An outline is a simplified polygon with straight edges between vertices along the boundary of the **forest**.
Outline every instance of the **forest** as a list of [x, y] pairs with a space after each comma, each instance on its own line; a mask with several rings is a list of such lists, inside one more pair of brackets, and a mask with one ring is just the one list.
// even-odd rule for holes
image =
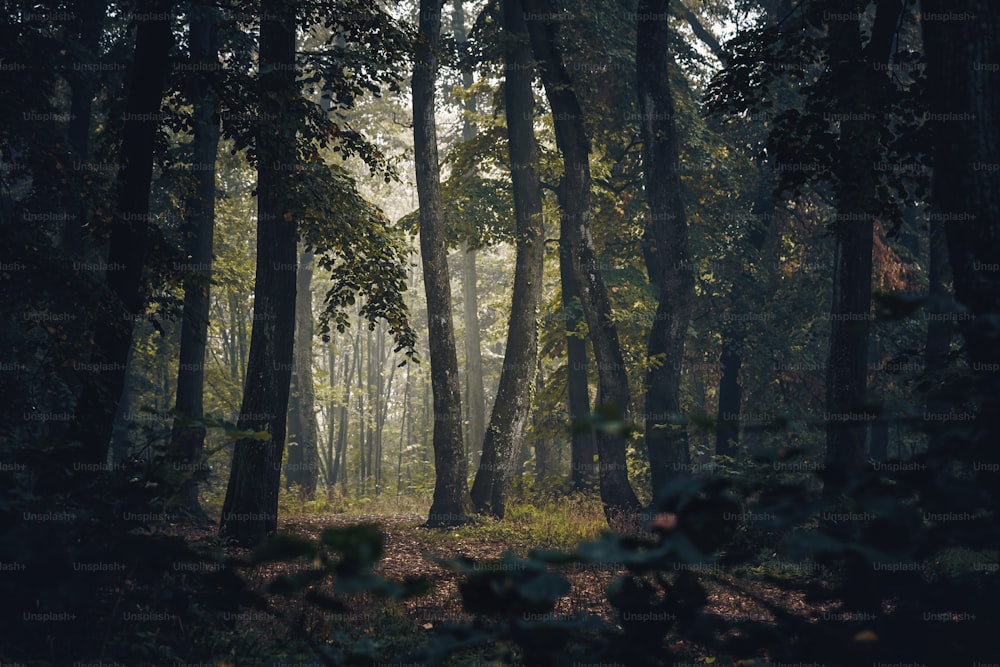
[[1000, 514], [1000, 4], [993, 0], [2, 0], [0, 54], [0, 665], [27, 667], [217, 666], [885, 667], [1000, 666]]

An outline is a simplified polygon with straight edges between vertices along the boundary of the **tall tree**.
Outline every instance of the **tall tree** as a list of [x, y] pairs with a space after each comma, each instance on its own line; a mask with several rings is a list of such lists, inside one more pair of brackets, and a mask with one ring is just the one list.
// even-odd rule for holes
[[532, 60], [523, 13], [518, 0], [502, 0], [505, 74], [504, 87], [505, 114], [507, 122], [508, 149], [516, 222], [516, 253], [514, 281], [505, 355], [495, 402], [484, 441], [480, 465], [470, 494], [477, 511], [503, 518], [505, 496], [511, 484], [530, 408], [531, 394], [537, 363], [537, 328], [536, 311], [541, 298], [544, 246], [541, 190], [537, 171], [538, 149], [533, 126]]
[[467, 521], [470, 504], [467, 479], [468, 463], [464, 453], [461, 400], [452, 314], [448, 265], [440, 182], [434, 98], [443, 0], [420, 0], [412, 88], [415, 167], [419, 209], [421, 255], [429, 324], [428, 338], [434, 408], [433, 445], [436, 477], [433, 498], [427, 523], [430, 527], [460, 524]]
[[147, 292], [144, 274], [149, 244], [149, 198], [151, 186], [155, 137], [169, 60], [169, 53], [174, 41], [170, 28], [170, 1], [142, 2], [143, 11], [138, 14], [134, 59], [130, 71], [119, 159], [116, 210], [112, 223], [107, 261], [106, 282], [115, 301], [114, 313], [101, 322], [94, 333], [94, 372], [86, 379], [76, 407], [71, 437], [82, 444], [81, 459], [88, 464], [104, 464], [107, 459], [117, 404], [123, 389], [130, 346], [135, 323], [145, 308]]
[[217, 18], [213, 9], [193, 7], [189, 25], [190, 58], [198, 85], [194, 92], [193, 109], [193, 130], [192, 190], [186, 205], [187, 213], [183, 232], [186, 249], [183, 284], [184, 294], [175, 409], [176, 414], [171, 436], [171, 447], [185, 474], [179, 496], [183, 505], [197, 516], [204, 517], [199, 505], [197, 480], [200, 474], [206, 429], [202, 421], [206, 347], [208, 335], [215, 215], [215, 189], [216, 161], [220, 132], [217, 113], [217, 88], [213, 80], [218, 69]]
[[904, 4], [903, 0], [878, 0], [870, 41], [862, 45], [860, 18], [855, 0], [834, 0], [823, 17], [828, 21], [828, 54], [831, 64], [830, 86], [833, 111], [841, 119], [835, 165], [836, 217], [832, 226], [835, 239], [833, 287], [833, 300], [830, 311], [831, 327], [826, 386], [827, 410], [826, 493], [835, 494], [842, 489], [848, 475], [863, 468], [866, 458], [866, 440], [869, 419], [866, 404], [869, 321], [871, 317], [872, 258], [875, 211], [879, 210], [875, 167], [880, 155], [879, 124], [888, 91], [888, 77], [875, 66], [888, 64], [896, 30]]
[[296, 82], [295, 57], [296, 3], [283, 0], [263, 0], [259, 50], [259, 98], [260, 114], [256, 139], [258, 181], [257, 259], [252, 330], [243, 400], [237, 425], [239, 430], [266, 434], [266, 439], [246, 436], [235, 443], [230, 477], [223, 506], [220, 535], [247, 546], [254, 545], [277, 530], [277, 506], [293, 355], [295, 316], [297, 232], [293, 215], [294, 205], [290, 176], [296, 165], [296, 113], [300, 93]]
[[552, 113], [557, 144], [562, 156], [564, 172], [559, 189], [559, 198], [563, 213], [560, 226], [561, 240], [567, 244], [571, 270], [580, 290], [580, 299], [594, 352], [598, 375], [597, 414], [609, 423], [607, 428], [598, 428], [596, 435], [602, 503], [609, 521], [638, 507], [638, 501], [628, 480], [624, 436], [618, 426], [628, 410], [630, 395], [626, 370], [616, 327], [611, 317], [610, 301], [594, 249], [589, 227], [591, 178], [589, 160], [590, 146], [584, 122], [584, 116], [558, 44], [556, 29], [551, 19], [554, 15], [541, 0], [521, 0], [534, 56], [540, 64], [541, 79]]
[[[465, 403], [468, 414], [467, 440], [469, 455], [473, 456], [485, 432], [485, 405], [480, 328], [478, 315], [477, 254], [476, 248], [464, 242], [461, 249], [462, 269], [463, 314], [465, 329]], [[467, 33], [463, 0], [452, 0], [452, 28], [456, 42], [460, 47], [467, 41]], [[463, 103], [462, 141], [469, 142], [476, 137], [476, 129], [471, 117], [476, 111], [476, 99], [469, 94]], [[462, 85], [468, 92], [474, 81], [471, 67], [464, 66], [462, 72]]]
[[649, 272], [654, 277], [659, 300], [648, 343], [649, 368], [646, 379], [645, 439], [649, 457], [653, 493], [680, 472], [689, 471], [690, 455], [686, 428], [680, 416], [680, 383], [685, 340], [694, 302], [694, 279], [691, 267], [687, 225], [678, 170], [679, 144], [675, 123], [675, 107], [669, 79], [673, 67], [670, 56], [669, 0], [640, 0], [637, 11], [636, 59], [640, 124], [646, 193], [650, 209], [650, 232], [655, 268]]
[[297, 485], [302, 498], [312, 499], [316, 492], [319, 456], [312, 367], [312, 345], [314, 329], [313, 324], [311, 283], [313, 274], [313, 253], [311, 249], [304, 249], [299, 253], [295, 308], [294, 359], [290, 393], [287, 434], [289, 448], [285, 476], [287, 485]]
[[[1000, 193], [1000, 171], [997, 167], [997, 157], [1000, 153], [1000, 103], [996, 67], [1000, 60], [1000, 7], [987, 0], [923, 0], [923, 26], [933, 137], [932, 219], [944, 223], [956, 299], [971, 312], [960, 322], [970, 364], [977, 380], [978, 432], [968, 459], [985, 464], [979, 470], [989, 470], [1000, 458], [996, 445], [1000, 427], [1000, 357], [996, 323], [1000, 313]], [[984, 487], [997, 490], [993, 474], [982, 472]]]

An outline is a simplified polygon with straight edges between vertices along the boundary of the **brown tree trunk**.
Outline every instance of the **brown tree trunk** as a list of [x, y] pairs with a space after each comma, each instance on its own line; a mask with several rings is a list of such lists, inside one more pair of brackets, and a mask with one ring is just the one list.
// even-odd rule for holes
[[683, 365], [685, 339], [694, 301], [694, 280], [690, 257], [686, 217], [681, 195], [681, 185], [677, 165], [679, 158], [678, 139], [674, 120], [675, 108], [669, 84], [670, 62], [670, 31], [667, 18], [671, 0], [640, 0], [638, 8], [636, 54], [640, 119], [647, 198], [650, 206], [650, 235], [659, 269], [657, 287], [659, 302], [649, 336], [648, 353], [651, 365], [646, 377], [645, 439], [649, 457], [653, 494], [674, 477], [690, 473], [690, 455], [687, 432], [680, 407], [680, 384]]
[[293, 200], [288, 178], [296, 163], [295, 119], [289, 116], [299, 94], [295, 70], [295, 4], [279, 0], [263, 0], [259, 54], [260, 118], [257, 136], [258, 186], [257, 260], [252, 331], [242, 406], [237, 425], [239, 429], [267, 433], [268, 440], [245, 438], [235, 442], [231, 473], [223, 506], [220, 535], [244, 546], [253, 546], [277, 530], [277, 507], [294, 345], [297, 241], [296, 226], [292, 218]]
[[432, 526], [456, 525], [467, 522], [470, 505], [467, 480], [468, 464], [464, 453], [461, 401], [454, 334], [440, 183], [434, 98], [443, 0], [421, 0], [419, 6], [419, 22], [412, 84], [415, 168], [419, 205], [420, 241], [429, 326], [428, 338], [434, 405], [434, 423], [433, 444], [435, 464], [435, 487], [427, 525]]
[[607, 428], [598, 428], [596, 434], [602, 502], [608, 521], [638, 508], [639, 503], [628, 480], [624, 438], [618, 426], [625, 418], [630, 400], [627, 376], [616, 327], [611, 319], [610, 302], [590, 236], [590, 192], [589, 143], [583, 121], [583, 113], [557, 45], [555, 26], [547, 19], [553, 15], [540, 0], [522, 0], [533, 53], [541, 66], [541, 77], [553, 116], [557, 144], [563, 157], [564, 175], [560, 190], [560, 201], [563, 212], [560, 228], [561, 237], [570, 249], [569, 256], [571, 269], [580, 287], [581, 303], [588, 328], [598, 372], [598, 393], [595, 410], [601, 420], [609, 423]]
[[149, 198], [152, 178], [154, 143], [171, 48], [174, 42], [169, 21], [170, 3], [160, 1], [144, 3], [144, 20], [137, 21], [135, 55], [129, 78], [124, 126], [120, 151], [117, 190], [117, 210], [112, 224], [107, 263], [106, 281], [115, 301], [111, 312], [94, 331], [94, 365], [102, 369], [84, 378], [84, 388], [78, 400], [70, 438], [81, 443], [80, 459], [86, 464], [106, 464], [117, 402], [121, 396], [135, 321], [142, 315], [146, 303], [147, 291], [144, 275], [149, 235]]
[[[187, 217], [184, 232], [187, 254], [183, 285], [184, 294], [175, 409], [177, 413], [171, 433], [171, 447], [186, 476], [179, 494], [183, 506], [199, 518], [206, 518], [198, 502], [198, 481], [204, 473], [202, 460], [206, 430], [202, 422], [205, 361], [208, 334], [215, 214], [215, 186], [216, 162], [220, 131], [217, 115], [217, 93], [213, 85], [207, 85], [201, 96], [194, 101], [194, 191], [187, 203]], [[196, 15], [190, 22], [189, 38], [192, 63], [206, 66], [204, 72], [212, 72], [211, 66], [218, 64], [218, 57], [216, 17], [210, 13]]]
[[481, 462], [472, 488], [471, 497], [476, 510], [500, 518], [504, 516], [505, 497], [511, 485], [530, 408], [532, 386], [537, 364], [537, 332], [536, 309], [541, 298], [544, 243], [541, 191], [537, 172], [538, 149], [533, 130], [534, 106], [531, 67], [532, 58], [527, 43], [524, 17], [518, 0], [502, 0], [505, 68], [504, 94], [508, 139], [508, 148], [516, 222], [516, 253], [514, 283], [505, 354], [495, 402], [484, 440]]
[[871, 311], [873, 227], [877, 183], [874, 169], [879, 157], [879, 130], [886, 93], [887, 78], [873, 64], [888, 64], [896, 25], [903, 7], [903, 0], [879, 0], [871, 40], [863, 49], [856, 3], [851, 0], [839, 0], [831, 5], [830, 16], [843, 16], [829, 22], [829, 54], [832, 70], [832, 82], [843, 95], [835, 110], [850, 119], [841, 121], [837, 163], [835, 167], [837, 211], [833, 227], [836, 242], [834, 256], [833, 299], [830, 312], [831, 326], [829, 357], [826, 382], [827, 424], [826, 478], [824, 492], [828, 495], [839, 495], [851, 474], [861, 470], [866, 463], [866, 442], [870, 417], [866, 402], [868, 339]]

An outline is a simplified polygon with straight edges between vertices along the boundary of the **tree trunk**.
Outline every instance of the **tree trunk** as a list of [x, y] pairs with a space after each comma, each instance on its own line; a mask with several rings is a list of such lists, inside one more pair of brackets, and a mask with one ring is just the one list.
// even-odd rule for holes
[[410, 422], [410, 410], [409, 406], [410, 384], [410, 365], [407, 363], [405, 375], [403, 399], [401, 404], [402, 412], [400, 423], [400, 436], [398, 450], [396, 469], [396, 479], [397, 483], [396, 494], [397, 500], [400, 497], [402, 488], [402, 464], [404, 448], [404, 444], [409, 446]]
[[[70, 115], [68, 131], [68, 139], [76, 160], [84, 161], [90, 160], [90, 129], [92, 117], [93, 100], [99, 88], [97, 73], [74, 69], [68, 77], [71, 90]], [[100, 61], [101, 51], [100, 44], [106, 7], [106, 0], [75, 0], [75, 16], [79, 22], [78, 43], [83, 52], [94, 62]], [[62, 239], [63, 247], [70, 252], [81, 253], [86, 251], [83, 231], [87, 216], [86, 198], [81, 198], [77, 211], [68, 222]]]
[[[478, 314], [478, 296], [476, 259], [477, 250], [464, 243], [461, 252], [462, 264], [463, 313], [465, 328], [465, 381], [465, 403], [468, 416], [468, 424], [466, 442], [471, 465], [478, 466], [479, 462], [475, 460], [484, 437], [486, 424], [480, 329]], [[456, 43], [463, 44], [467, 38], [463, 0], [453, 0], [452, 29]], [[476, 99], [470, 96], [465, 100], [464, 109], [467, 115], [463, 120], [461, 141], [468, 142], [476, 137], [476, 128], [468, 116], [476, 112]], [[467, 91], [474, 83], [472, 69], [462, 68], [462, 85]]]
[[95, 365], [102, 369], [84, 379], [84, 387], [77, 404], [70, 440], [81, 442], [80, 459], [86, 464], [104, 464], [107, 460], [116, 406], [121, 396], [135, 321], [143, 314], [147, 296], [144, 274], [149, 234], [149, 202], [153, 165], [154, 142], [173, 37], [170, 28], [170, 3], [159, 1], [145, 4], [144, 20], [138, 20], [134, 61], [130, 73], [119, 163], [117, 190], [117, 210], [112, 224], [107, 263], [106, 280], [115, 301], [111, 312], [97, 327], [94, 333]]
[[391, 353], [386, 346], [386, 331], [384, 327], [380, 331], [379, 345], [380, 349], [380, 372], [384, 378], [384, 370], [386, 363], [390, 364], [389, 377], [380, 385], [380, 398], [381, 406], [377, 427], [377, 447], [375, 468], [376, 480], [376, 492], [379, 496], [383, 489], [383, 459], [384, 429], [387, 418], [395, 373], [398, 366], [394, 361]]
[[253, 546], [277, 530], [277, 506], [294, 346], [297, 234], [291, 211], [295, 203], [288, 179], [296, 161], [296, 120], [290, 113], [299, 94], [295, 70], [295, 5], [281, 0], [263, 0], [259, 54], [260, 118], [257, 137], [258, 186], [257, 258], [253, 322], [243, 401], [237, 425], [239, 429], [267, 433], [268, 439], [243, 438], [235, 443], [231, 473], [223, 507], [220, 537], [231, 538], [243, 546]]
[[572, 270], [570, 256], [572, 252], [566, 237], [560, 240], [560, 266], [561, 298], [565, 322], [567, 357], [567, 393], [571, 432], [571, 476], [574, 490], [581, 491], [595, 487], [599, 481], [596, 436], [591, 419], [589, 387], [589, 369], [586, 339], [580, 336], [578, 330], [585, 322], [582, 309], [580, 286]]
[[502, 0], [505, 68], [504, 94], [508, 139], [508, 148], [516, 222], [516, 254], [514, 282], [505, 356], [490, 422], [484, 438], [481, 462], [472, 488], [471, 497], [476, 510], [500, 518], [504, 516], [505, 497], [511, 485], [530, 408], [532, 386], [537, 364], [537, 330], [536, 309], [541, 298], [544, 243], [541, 191], [537, 172], [538, 150], [533, 127], [532, 57], [527, 45], [524, 14], [517, 0]]
[[694, 280], [690, 257], [686, 216], [681, 196], [681, 185], [677, 165], [679, 158], [679, 143], [674, 120], [675, 108], [669, 81], [672, 65], [670, 58], [669, 0], [640, 0], [638, 7], [636, 54], [640, 119], [647, 198], [650, 206], [650, 235], [657, 264], [659, 302], [649, 336], [648, 355], [651, 364], [646, 376], [645, 439], [649, 457], [653, 494], [674, 477], [690, 473], [690, 455], [687, 432], [681, 413], [680, 391], [685, 339], [694, 301]]
[[1000, 7], [988, 0], [923, 0], [924, 14], [971, 16], [955, 21], [924, 19], [923, 26], [933, 136], [933, 219], [944, 222], [956, 300], [972, 311], [960, 321], [970, 365], [977, 382], [975, 398], [979, 411], [968, 459], [980, 463], [980, 484], [996, 493], [994, 466], [1000, 459], [996, 444], [1000, 437], [1000, 348], [996, 323], [1000, 314], [1000, 170], [996, 167], [1000, 149], [1000, 99], [995, 68], [1000, 59]]
[[596, 434], [602, 503], [609, 522], [639, 507], [639, 503], [628, 480], [624, 438], [619, 427], [627, 412], [630, 399], [627, 376], [616, 327], [611, 319], [610, 302], [593, 246], [589, 228], [590, 194], [589, 143], [583, 121], [583, 114], [557, 44], [555, 27], [547, 17], [555, 16], [538, 0], [521, 0], [535, 58], [541, 63], [541, 79], [552, 111], [557, 144], [563, 158], [564, 174], [559, 193], [563, 212], [560, 228], [561, 237], [568, 247], [571, 270], [580, 288], [581, 303], [589, 331], [598, 371], [598, 392], [596, 410], [601, 420], [608, 422], [608, 428], [598, 428]]
[[421, 255], [429, 324], [428, 340], [434, 403], [434, 425], [433, 444], [435, 464], [435, 489], [427, 523], [430, 527], [466, 523], [470, 504], [467, 482], [468, 464], [464, 454], [461, 399], [454, 334], [439, 171], [434, 97], [443, 0], [421, 0], [419, 6], [419, 31], [417, 36], [412, 84], [415, 168], [419, 205]]
[[[187, 249], [183, 284], [184, 294], [175, 409], [176, 415], [171, 434], [171, 448], [186, 477], [178, 494], [183, 507], [199, 518], [206, 518], [198, 502], [198, 481], [204, 474], [203, 454], [206, 429], [202, 422], [205, 361], [208, 333], [215, 213], [215, 187], [216, 161], [220, 132], [217, 115], [217, 94], [213, 85], [206, 85], [200, 97], [194, 100], [194, 154], [193, 167], [194, 191], [188, 201], [184, 238]], [[218, 60], [216, 16], [211, 13], [197, 13], [190, 21], [189, 37], [192, 63], [206, 66], [204, 71], [209, 73]]]
[[739, 453], [740, 420], [742, 401], [742, 386], [740, 382], [740, 375], [743, 358], [741, 352], [743, 337], [735, 330], [735, 326], [725, 326], [722, 331], [722, 340], [720, 361], [721, 373], [718, 388], [718, 414], [716, 426], [716, 455], [735, 459]]
[[[929, 224], [929, 244], [928, 275], [929, 285], [925, 358], [925, 374], [932, 381], [925, 404], [926, 426], [933, 431], [941, 429], [946, 420], [940, 416], [947, 413], [949, 403], [943, 383], [943, 376], [947, 369], [953, 325], [946, 314], [954, 309], [944, 305], [952, 300], [947, 285], [952, 280], [949, 262], [945, 226], [941, 219], [932, 215]], [[939, 444], [937, 438], [931, 438], [930, 445]]]
[[837, 212], [833, 227], [836, 242], [834, 256], [833, 299], [830, 312], [831, 326], [829, 358], [826, 378], [827, 428], [826, 474], [824, 492], [828, 495], [839, 495], [851, 475], [865, 467], [869, 412], [866, 403], [868, 339], [871, 310], [873, 228], [877, 184], [874, 167], [879, 157], [879, 132], [887, 82], [884, 74], [873, 66], [889, 62], [895, 30], [903, 5], [902, 0], [879, 0], [870, 42], [862, 49], [859, 15], [853, 0], [839, 0], [831, 5], [831, 14], [848, 18], [830, 21], [828, 50], [832, 69], [832, 84], [844, 94], [834, 109], [848, 118], [862, 118], [841, 121], [838, 154], [835, 168]]
[[318, 461], [317, 432], [312, 366], [312, 351], [313, 329], [311, 284], [313, 273], [313, 251], [304, 249], [299, 255], [295, 307], [295, 336], [293, 372], [289, 408], [288, 440], [289, 446], [285, 476], [287, 487], [296, 484], [302, 497], [310, 500], [314, 498], [316, 489]]
[[[534, 443], [535, 465], [535, 483], [546, 489], [558, 479], [559, 452], [552, 441], [545, 437], [536, 437]], [[540, 357], [537, 361], [535, 376], [535, 391], [537, 396], [543, 389], [543, 377]], [[533, 416], [533, 426], [536, 432], [546, 420], [551, 418], [535, 409]]]
[[337, 379], [335, 371], [336, 367], [333, 342], [331, 341], [327, 346], [327, 364], [329, 375], [328, 381], [331, 392], [331, 398], [327, 405], [326, 432], [326, 444], [323, 458], [327, 491], [334, 487], [336, 479], [334, 465], [335, 437], [335, 407], [331, 390], [335, 388]]

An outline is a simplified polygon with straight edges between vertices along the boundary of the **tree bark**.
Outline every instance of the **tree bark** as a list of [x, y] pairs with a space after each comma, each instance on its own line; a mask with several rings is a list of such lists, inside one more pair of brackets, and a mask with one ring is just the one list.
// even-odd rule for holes
[[[943, 385], [943, 377], [948, 365], [948, 356], [950, 351], [953, 323], [948, 320], [947, 311], [943, 306], [952, 299], [947, 284], [952, 280], [948, 256], [948, 249], [944, 222], [932, 215], [929, 224], [929, 255], [928, 260], [929, 302], [927, 312], [928, 322], [925, 343], [925, 374], [932, 381], [925, 404], [925, 410], [928, 414], [927, 427], [933, 431], [939, 429], [945, 420], [939, 416], [947, 412], [948, 402]], [[937, 438], [931, 438], [931, 444], [937, 444]]]
[[836, 242], [834, 256], [833, 298], [830, 312], [831, 330], [826, 384], [827, 428], [826, 474], [824, 492], [828, 495], [838, 495], [850, 476], [864, 468], [866, 460], [866, 443], [870, 414], [866, 404], [868, 341], [871, 315], [872, 253], [877, 180], [873, 168], [879, 157], [879, 130], [888, 79], [873, 65], [889, 63], [896, 26], [903, 8], [903, 0], [879, 0], [870, 42], [862, 49], [859, 15], [853, 0], [839, 0], [831, 4], [830, 15], [847, 17], [829, 21], [828, 51], [832, 70], [832, 83], [842, 95], [836, 104], [836, 111], [851, 119], [841, 121], [837, 162], [835, 166], [837, 218], [832, 225]]
[[[171, 448], [186, 476], [179, 493], [182, 505], [200, 519], [205, 517], [198, 500], [198, 481], [205, 473], [202, 461], [206, 431], [203, 421], [203, 403], [205, 360], [208, 332], [214, 236], [216, 160], [220, 133], [217, 111], [217, 93], [209, 75], [204, 78], [205, 87], [194, 101], [193, 192], [187, 203], [187, 219], [184, 228], [184, 238], [187, 250], [183, 284], [184, 294], [175, 409], [176, 415], [171, 434]], [[216, 15], [200, 12], [191, 17], [189, 35], [192, 64], [207, 66], [205, 72], [218, 63]]]
[[534, 98], [532, 89], [531, 58], [523, 12], [517, 0], [502, 0], [505, 68], [504, 94], [508, 139], [508, 149], [516, 223], [516, 254], [514, 282], [505, 356], [490, 422], [484, 438], [481, 462], [472, 488], [471, 497], [476, 510], [500, 518], [504, 516], [505, 497], [511, 485], [527, 422], [537, 361], [537, 330], [536, 309], [541, 298], [544, 242], [541, 192], [537, 170], [538, 150], [533, 127]]
[[[94, 96], [99, 88], [99, 77], [93, 72], [78, 70], [69, 75], [71, 94], [68, 140], [77, 160], [86, 161], [90, 159], [90, 132]], [[79, 24], [77, 39], [81, 49], [96, 62], [100, 59], [101, 51], [100, 44], [106, 7], [106, 0], [75, 0], [75, 14]], [[85, 247], [83, 231], [87, 215], [87, 204], [81, 201], [75, 214], [68, 222], [62, 239], [64, 248], [72, 252], [80, 253], [89, 248], [89, 243]]]
[[925, 46], [933, 138], [932, 220], [944, 222], [956, 300], [972, 311], [960, 323], [970, 364], [977, 383], [975, 398], [979, 409], [968, 460], [980, 462], [980, 483], [996, 493], [997, 486], [990, 469], [1000, 458], [996, 445], [1000, 435], [1000, 351], [996, 323], [1000, 313], [1000, 191], [1000, 171], [997, 167], [997, 157], [1000, 153], [1000, 99], [995, 68], [1000, 58], [1000, 7], [987, 0], [924, 0], [923, 34]]
[[244, 546], [253, 546], [277, 530], [277, 506], [294, 347], [297, 234], [292, 212], [295, 203], [289, 181], [296, 162], [296, 118], [289, 113], [299, 95], [295, 69], [295, 4], [282, 0], [263, 0], [259, 54], [260, 118], [257, 135], [258, 185], [257, 259], [252, 332], [242, 406], [237, 424], [239, 429], [267, 433], [268, 440], [245, 438], [235, 442], [231, 473], [223, 507], [220, 535]]
[[117, 402], [121, 396], [135, 321], [143, 314], [147, 296], [147, 289], [144, 275], [149, 235], [149, 198], [152, 178], [154, 142], [171, 48], [174, 42], [169, 22], [170, 4], [162, 1], [145, 4], [144, 20], [138, 21], [134, 60], [129, 78], [125, 117], [120, 151], [117, 190], [117, 211], [112, 224], [107, 262], [106, 281], [115, 301], [112, 314], [99, 324], [94, 333], [94, 361], [101, 369], [84, 378], [84, 388], [78, 400], [70, 438], [82, 444], [80, 458], [85, 464], [106, 464]]
[[435, 488], [427, 522], [428, 527], [461, 524], [467, 522], [470, 505], [467, 478], [468, 464], [464, 453], [461, 401], [454, 334], [440, 183], [434, 98], [443, 0], [420, 0], [419, 19], [412, 84], [415, 167], [419, 205], [420, 241], [429, 326], [428, 338], [434, 405], [433, 445], [435, 464]]
[[[465, 402], [468, 418], [466, 440], [470, 464], [479, 466], [475, 458], [485, 433], [486, 423], [480, 328], [478, 315], [477, 250], [463, 242], [461, 253], [462, 262], [463, 317], [465, 328]], [[462, 45], [467, 39], [463, 0], [452, 0], [452, 29], [456, 43]], [[462, 126], [462, 142], [472, 141], [476, 135], [476, 128], [469, 115], [476, 113], [476, 98], [469, 96], [464, 103], [465, 115]], [[474, 80], [472, 70], [465, 67], [462, 71], [462, 85], [467, 90], [472, 87]]]
[[589, 385], [589, 365], [585, 338], [579, 335], [578, 329], [585, 322], [580, 299], [580, 288], [573, 273], [570, 261], [571, 249], [566, 238], [560, 239], [560, 268], [561, 298], [565, 323], [567, 356], [567, 394], [571, 433], [571, 479], [575, 490], [582, 491], [596, 486], [599, 479], [597, 456], [596, 434], [591, 421]]
[[312, 356], [313, 325], [311, 284], [313, 273], [313, 251], [304, 249], [299, 255], [295, 307], [294, 359], [289, 407], [288, 439], [289, 447], [285, 474], [286, 488], [293, 484], [298, 486], [300, 495], [306, 499], [313, 499], [316, 491], [318, 471], [317, 427], [315, 409], [315, 391], [313, 385]]
[[659, 269], [657, 287], [659, 302], [649, 336], [648, 355], [651, 364], [646, 376], [645, 439], [649, 457], [653, 494], [675, 476], [690, 474], [690, 455], [687, 432], [680, 409], [680, 383], [682, 374], [685, 340], [694, 302], [694, 279], [691, 263], [686, 219], [677, 164], [679, 159], [679, 143], [674, 120], [675, 108], [669, 81], [670, 30], [668, 23], [670, 0], [640, 0], [637, 12], [636, 60], [643, 160], [646, 179], [646, 193], [650, 208], [650, 235]]
[[569, 265], [580, 290], [581, 303], [588, 328], [598, 372], [598, 391], [596, 411], [601, 419], [610, 422], [609, 428], [598, 428], [596, 432], [601, 493], [605, 514], [610, 521], [637, 508], [639, 503], [628, 480], [624, 437], [614, 422], [623, 422], [630, 400], [627, 375], [615, 325], [611, 318], [610, 302], [593, 246], [589, 228], [590, 208], [590, 190], [589, 145], [582, 111], [557, 45], [555, 27], [547, 18], [552, 15], [540, 0], [521, 0], [533, 52], [540, 65], [542, 82], [553, 116], [557, 144], [563, 158], [564, 176], [559, 191], [563, 213], [560, 226], [560, 236], [569, 249]]

